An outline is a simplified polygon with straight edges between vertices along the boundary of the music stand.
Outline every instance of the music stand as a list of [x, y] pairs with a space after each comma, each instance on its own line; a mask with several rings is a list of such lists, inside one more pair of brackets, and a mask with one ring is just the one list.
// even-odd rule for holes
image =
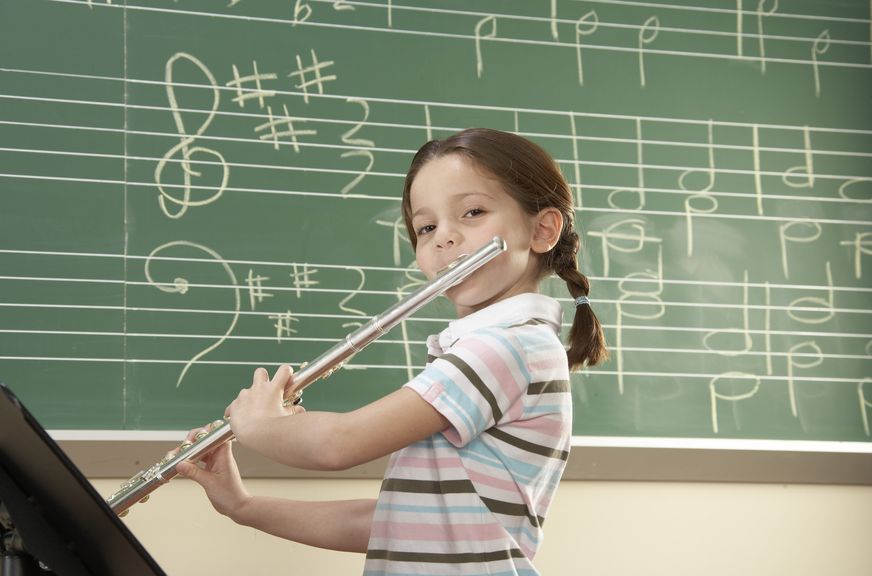
[[[0, 497], [25, 548], [22, 561], [11, 562], [9, 555], [1, 559], [0, 576], [56, 574], [62, 576], [166, 576], [125, 525], [7, 386], [0, 382]], [[33, 569], [38, 564], [42, 564], [42, 569]]]

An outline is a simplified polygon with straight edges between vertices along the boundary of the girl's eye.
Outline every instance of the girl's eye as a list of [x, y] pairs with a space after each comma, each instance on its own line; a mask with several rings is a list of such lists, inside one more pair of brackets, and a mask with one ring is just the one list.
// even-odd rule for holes
[[480, 215], [484, 213], [484, 210], [479, 208], [472, 208], [465, 213], [465, 217], [466, 216], [472, 217]]
[[417, 231], [417, 235], [419, 236], [424, 235], [430, 232], [434, 229], [435, 229], [435, 226], [431, 225], [427, 225], [420, 227]]

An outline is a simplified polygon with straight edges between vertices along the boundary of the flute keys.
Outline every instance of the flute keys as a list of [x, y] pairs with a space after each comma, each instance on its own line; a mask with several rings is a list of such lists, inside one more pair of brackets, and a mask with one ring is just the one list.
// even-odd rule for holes
[[225, 420], [219, 419], [214, 421], [209, 425], [210, 432], [211, 431], [213, 431], [219, 428], [225, 424]]
[[196, 434], [194, 438], [195, 443], [196, 442], [207, 436], [210, 432], [207, 430], [202, 430]]

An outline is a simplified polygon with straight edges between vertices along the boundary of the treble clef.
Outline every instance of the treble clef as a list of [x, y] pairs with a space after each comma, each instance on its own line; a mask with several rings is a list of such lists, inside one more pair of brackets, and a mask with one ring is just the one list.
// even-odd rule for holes
[[[229, 168], [224, 158], [218, 151], [194, 144], [197, 138], [203, 134], [214, 118], [220, 98], [216, 80], [210, 70], [194, 56], [180, 52], [171, 57], [166, 63], [165, 72], [166, 92], [180, 141], [166, 152], [159, 162], [154, 173], [155, 181], [160, 192], [159, 203], [162, 211], [170, 218], [176, 219], [182, 217], [190, 206], [202, 206], [215, 201], [222, 195], [229, 178]], [[184, 59], [194, 64], [206, 77], [212, 90], [212, 107], [207, 117], [193, 135], [189, 135], [184, 123], [178, 103], [173, 82], [173, 67], [179, 59]], [[191, 165], [191, 157], [197, 153], [209, 155], [215, 158], [221, 169], [221, 183], [205, 198], [192, 200], [192, 177], [201, 177], [202, 173], [193, 169]], [[183, 192], [182, 198], [178, 198], [165, 190], [163, 178], [164, 169], [170, 161], [178, 163], [181, 167], [183, 180], [181, 185], [173, 185], [174, 188], [181, 188]], [[180, 206], [176, 212], [172, 213], [170, 203]], [[178, 154], [182, 155], [180, 160], [171, 160]]]

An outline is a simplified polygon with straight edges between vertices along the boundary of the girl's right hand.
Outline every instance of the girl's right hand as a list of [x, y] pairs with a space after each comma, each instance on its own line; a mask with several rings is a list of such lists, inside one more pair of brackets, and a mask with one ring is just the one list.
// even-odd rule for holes
[[[214, 508], [220, 513], [232, 518], [251, 497], [244, 486], [234, 457], [232, 453], [232, 440], [218, 446], [200, 460], [199, 464], [188, 462], [181, 462], [177, 465], [176, 470], [180, 476], [188, 478], [196, 482], [202, 486]], [[192, 441], [196, 434], [207, 428], [199, 428], [190, 431], [187, 436], [187, 441]]]

